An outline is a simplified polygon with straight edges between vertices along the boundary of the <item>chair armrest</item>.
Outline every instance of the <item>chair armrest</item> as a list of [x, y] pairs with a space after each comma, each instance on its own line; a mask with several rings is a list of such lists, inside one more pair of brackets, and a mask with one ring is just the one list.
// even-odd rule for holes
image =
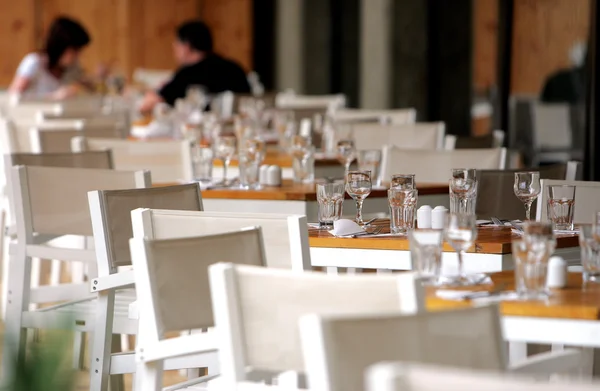
[[215, 374], [217, 375], [208, 375], [186, 381], [167, 387], [163, 388], [162, 391], [174, 391], [187, 388], [194, 385], [212, 380], [220, 376], [221, 375]]
[[205, 353], [215, 352], [218, 348], [218, 338], [214, 332], [210, 332], [187, 335], [175, 338], [167, 339], [143, 347], [143, 354], [138, 352], [136, 355], [136, 361], [141, 362], [150, 362], [185, 356], [195, 355]]
[[556, 351], [538, 354], [510, 365], [508, 369], [510, 373], [530, 375], [541, 375], [548, 376], [554, 374], [566, 373], [575, 374], [581, 369], [585, 359], [585, 357], [581, 350], [577, 349], [566, 349], [561, 351]]
[[135, 283], [135, 278], [133, 269], [128, 271], [120, 272], [106, 276], [99, 277], [95, 278], [90, 281], [90, 292], [99, 292], [109, 290], [119, 289], [130, 288], [134, 287]]

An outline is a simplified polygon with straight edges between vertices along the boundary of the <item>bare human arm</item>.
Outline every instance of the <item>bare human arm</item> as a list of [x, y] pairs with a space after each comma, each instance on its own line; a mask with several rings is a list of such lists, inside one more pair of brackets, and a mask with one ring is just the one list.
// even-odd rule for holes
[[156, 104], [164, 102], [164, 100], [159, 94], [154, 91], [148, 91], [145, 95], [141, 104], [139, 108], [140, 113], [145, 114], [143, 115], [151, 114], [153, 109]]

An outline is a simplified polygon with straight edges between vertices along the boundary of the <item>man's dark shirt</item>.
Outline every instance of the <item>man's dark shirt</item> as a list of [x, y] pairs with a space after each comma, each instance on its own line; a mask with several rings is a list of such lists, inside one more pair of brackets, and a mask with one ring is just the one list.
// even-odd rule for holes
[[250, 93], [250, 88], [245, 73], [239, 65], [233, 62], [215, 54], [211, 54], [199, 62], [188, 66], [184, 66], [177, 70], [173, 78], [158, 91], [159, 95], [163, 98], [166, 103], [173, 106], [176, 99], [185, 97], [188, 87], [195, 85], [203, 86], [209, 94], [231, 91], [235, 93]]
[[542, 102], [549, 103], [562, 103], [577, 104], [581, 102], [585, 99], [585, 95], [584, 72], [583, 68], [575, 68], [573, 69], [569, 69], [561, 70], [550, 76], [546, 81], [540, 99]]

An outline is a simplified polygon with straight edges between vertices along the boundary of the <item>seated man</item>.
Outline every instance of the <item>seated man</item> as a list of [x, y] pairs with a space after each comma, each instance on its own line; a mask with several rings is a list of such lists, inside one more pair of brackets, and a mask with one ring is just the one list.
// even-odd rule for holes
[[197, 85], [205, 88], [207, 93], [212, 94], [228, 91], [239, 93], [250, 93], [250, 87], [243, 69], [236, 63], [220, 56], [213, 52], [213, 45], [211, 33], [207, 26], [201, 21], [189, 21], [180, 26], [177, 31], [177, 38], [174, 44], [174, 55], [180, 66], [171, 80], [156, 92], [152, 91], [147, 93], [140, 108], [141, 113], [149, 113], [157, 103], [165, 102], [173, 106], [176, 99], [185, 97], [188, 87]]

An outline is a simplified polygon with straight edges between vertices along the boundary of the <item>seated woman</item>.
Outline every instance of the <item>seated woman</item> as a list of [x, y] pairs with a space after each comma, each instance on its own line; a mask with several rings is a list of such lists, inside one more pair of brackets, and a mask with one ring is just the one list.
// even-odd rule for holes
[[78, 62], [80, 53], [90, 42], [90, 36], [83, 26], [74, 20], [64, 17], [58, 17], [52, 24], [48, 32], [44, 46], [41, 51], [27, 54], [21, 62], [17, 70], [16, 75], [9, 88], [10, 93], [32, 98], [61, 100], [74, 96], [86, 84], [83, 80], [83, 74]]

